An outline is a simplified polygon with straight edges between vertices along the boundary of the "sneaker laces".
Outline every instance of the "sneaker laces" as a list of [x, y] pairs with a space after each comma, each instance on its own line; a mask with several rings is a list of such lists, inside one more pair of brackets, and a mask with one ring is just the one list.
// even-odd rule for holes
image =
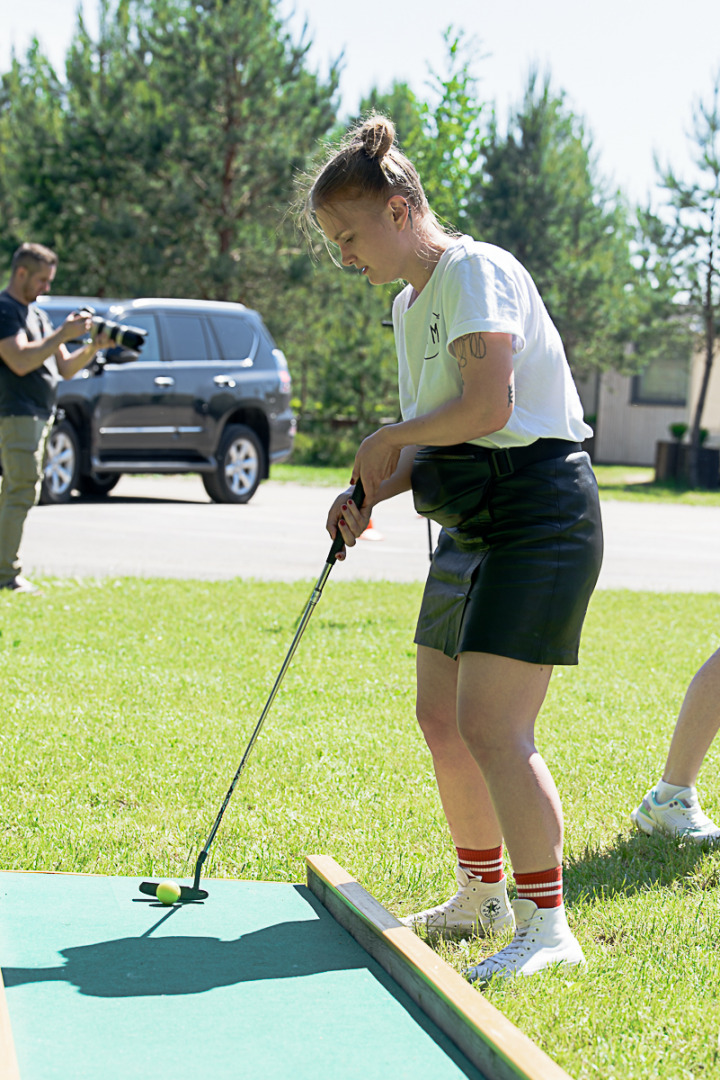
[[696, 804], [689, 807], [678, 806], [678, 809], [683, 819], [687, 821], [689, 831], [694, 831], [705, 830], [709, 828], [715, 828], [714, 824], [708, 816], [704, 813], [699, 805]]
[[653, 801], [657, 809], [664, 810], [670, 809], [676, 812], [681, 819], [687, 822], [687, 831], [698, 831], [716, 827], [710, 818], [705, 814], [700, 805], [695, 788], [691, 787], [679, 792], [666, 803], [659, 803], [655, 797]]
[[512, 941], [497, 953], [483, 960], [478, 966], [491, 966], [499, 970], [506, 966], [506, 962], [513, 962], [520, 959], [525, 952], [529, 951], [531, 942], [526, 941], [533, 925], [529, 923], [524, 926], [517, 928]]
[[461, 866], [456, 867], [456, 879], [458, 888], [455, 894], [447, 900], [429, 909], [424, 910], [418, 914], [426, 919], [433, 917], [446, 915], [456, 908], [462, 913], [466, 913], [466, 909], [463, 905], [463, 900], [465, 900], [464, 892], [471, 883], [473, 879]]
[[462, 897], [460, 889], [456, 894], [444, 902], [431, 908], [418, 913], [418, 917], [422, 917], [427, 918], [449, 914], [455, 907], [464, 914], [468, 913], [461, 903]]

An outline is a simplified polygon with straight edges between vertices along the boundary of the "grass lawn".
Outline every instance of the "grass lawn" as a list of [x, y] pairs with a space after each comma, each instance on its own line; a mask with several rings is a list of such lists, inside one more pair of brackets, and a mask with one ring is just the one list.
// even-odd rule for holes
[[[191, 871], [292, 639], [310, 584], [122, 580], [46, 582], [43, 597], [0, 597], [1, 772], [3, 845], [0, 868], [184, 877]], [[578, 1080], [679, 1080], [720, 1075], [717, 1010], [720, 997], [720, 853], [633, 833], [627, 815], [660, 772], [679, 704], [691, 676], [720, 641], [716, 597], [602, 591], [591, 601], [580, 667], [557, 670], [540, 722], [538, 740], [558, 782], [567, 818], [565, 867], [569, 917], [590, 962], [587, 972], [553, 972], [486, 991], [488, 998]], [[421, 585], [331, 581], [310, 623], [211, 850], [207, 875], [294, 882], [304, 879], [304, 854], [330, 853], [397, 915], [439, 901], [453, 889], [454, 854], [440, 812], [429, 756], [414, 723], [414, 621]], [[720, 817], [719, 748], [712, 748], [701, 778], [703, 803], [711, 816]], [[439, 947], [459, 971], [498, 946], [461, 943]]]
[[[640, 501], [669, 502], [693, 505], [720, 506], [720, 489], [712, 491], [691, 489], [679, 484], [654, 483], [654, 469], [650, 467], [608, 465], [595, 465], [594, 469], [602, 498]], [[296, 482], [321, 485], [341, 489], [348, 485], [350, 477], [350, 468], [317, 468], [287, 464], [272, 466], [272, 480], [282, 482]]]

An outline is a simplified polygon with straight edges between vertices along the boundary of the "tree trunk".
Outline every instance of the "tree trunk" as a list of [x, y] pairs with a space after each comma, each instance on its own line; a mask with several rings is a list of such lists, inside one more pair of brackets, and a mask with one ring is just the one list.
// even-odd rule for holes
[[705, 361], [702, 381], [691, 427], [689, 469], [689, 481], [692, 488], [699, 487], [700, 428], [714, 359], [715, 331], [715, 316], [713, 300], [714, 268], [714, 229], [715, 209], [713, 205], [711, 213], [710, 243], [707, 268], [704, 305], [705, 325]]

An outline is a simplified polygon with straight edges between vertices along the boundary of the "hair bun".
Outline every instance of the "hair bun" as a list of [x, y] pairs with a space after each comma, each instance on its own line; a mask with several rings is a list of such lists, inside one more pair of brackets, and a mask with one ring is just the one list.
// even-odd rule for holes
[[391, 148], [395, 140], [395, 128], [391, 120], [383, 116], [376, 115], [367, 119], [363, 124], [358, 134], [367, 157], [381, 161]]

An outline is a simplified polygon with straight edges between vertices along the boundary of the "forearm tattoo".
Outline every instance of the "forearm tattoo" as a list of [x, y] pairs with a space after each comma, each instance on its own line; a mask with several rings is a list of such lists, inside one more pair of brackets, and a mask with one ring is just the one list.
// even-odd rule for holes
[[515, 397], [514, 387], [512, 383], [509, 383], [507, 389], [507, 400], [508, 408], [512, 407], [514, 403]]

